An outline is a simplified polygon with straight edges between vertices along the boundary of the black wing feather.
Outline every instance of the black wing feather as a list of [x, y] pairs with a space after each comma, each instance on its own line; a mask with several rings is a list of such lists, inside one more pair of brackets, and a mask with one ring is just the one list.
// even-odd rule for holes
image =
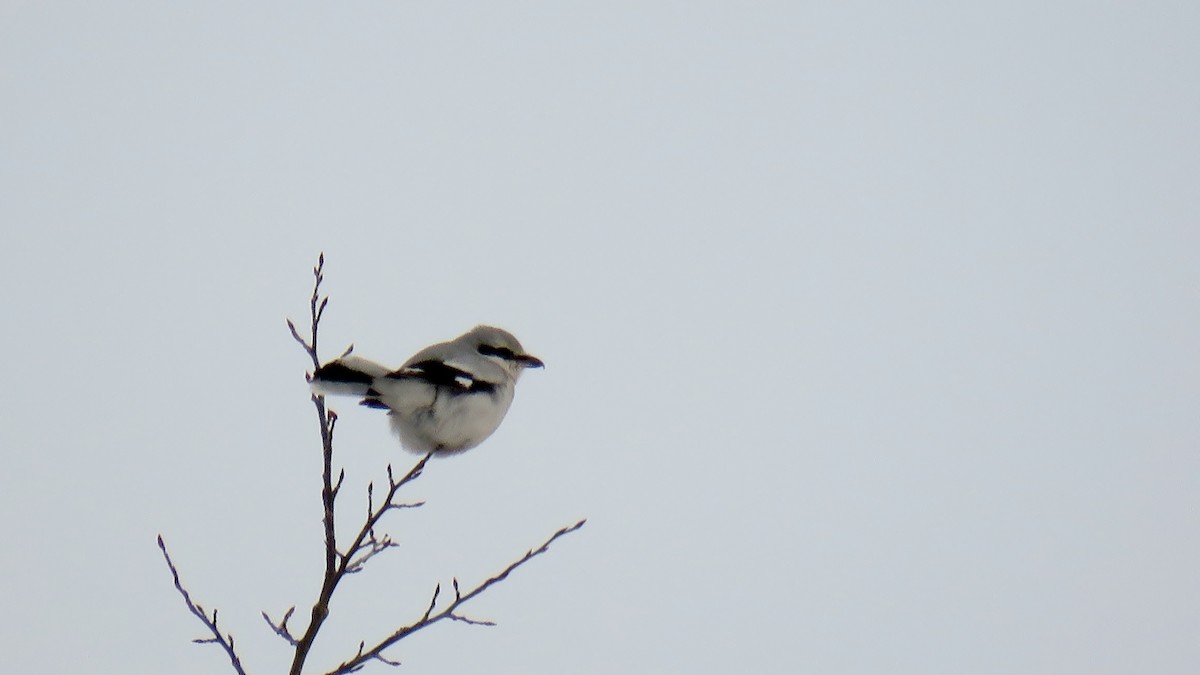
[[333, 361], [317, 369], [314, 373], [314, 379], [331, 382], [371, 384], [374, 378], [368, 374], [345, 365], [337, 361]]
[[391, 409], [381, 401], [379, 392], [372, 388], [367, 391], [367, 397], [360, 401], [360, 405], [371, 408], [378, 409]]
[[446, 389], [454, 393], [466, 393], [489, 392], [494, 391], [495, 384], [479, 379], [470, 373], [439, 360], [431, 359], [412, 364], [402, 369], [385, 375], [388, 379], [416, 379], [437, 387]]

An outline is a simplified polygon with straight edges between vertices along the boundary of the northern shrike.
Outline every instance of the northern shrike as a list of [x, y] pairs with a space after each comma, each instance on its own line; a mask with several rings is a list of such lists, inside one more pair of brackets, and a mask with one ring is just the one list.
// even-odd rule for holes
[[499, 426], [513, 400], [515, 384], [524, 369], [544, 367], [541, 360], [526, 353], [516, 338], [503, 329], [480, 325], [451, 341], [432, 345], [420, 351], [396, 371], [358, 356], [346, 356], [317, 368], [311, 382], [315, 393], [360, 396], [362, 406], [389, 410], [390, 423], [404, 448], [415, 453], [453, 454], [475, 447], [491, 435]]

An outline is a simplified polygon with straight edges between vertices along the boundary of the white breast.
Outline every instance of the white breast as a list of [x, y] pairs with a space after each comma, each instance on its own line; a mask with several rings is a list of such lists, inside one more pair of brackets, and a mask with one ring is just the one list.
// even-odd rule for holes
[[487, 438], [498, 428], [513, 401], [513, 388], [511, 383], [497, 384], [493, 392], [467, 393], [451, 393], [418, 380], [404, 379], [377, 383], [375, 388], [380, 389], [380, 400], [390, 408], [390, 424], [406, 449], [419, 454], [424, 454], [432, 451], [449, 454], [473, 448]]

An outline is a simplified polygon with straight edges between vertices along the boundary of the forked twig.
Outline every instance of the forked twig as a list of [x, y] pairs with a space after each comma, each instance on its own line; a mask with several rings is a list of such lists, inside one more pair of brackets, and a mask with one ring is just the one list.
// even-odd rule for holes
[[341, 664], [335, 669], [330, 671], [325, 675], [341, 675], [357, 671], [371, 660], [378, 660], [391, 665], [399, 665], [399, 662], [391, 661], [382, 656], [383, 651], [405, 637], [445, 619], [476, 625], [495, 625], [494, 622], [473, 619], [458, 613], [458, 608], [473, 598], [481, 594], [493, 585], [507, 578], [509, 574], [535, 557], [548, 551], [551, 544], [561, 537], [578, 530], [586, 523], [586, 518], [572, 525], [558, 530], [538, 548], [527, 551], [522, 557], [510, 564], [499, 573], [487, 579], [465, 593], [461, 592], [457, 579], [452, 580], [456, 598], [439, 612], [434, 613], [441, 591], [440, 584], [436, 586], [429, 605], [420, 619], [397, 630], [368, 650], [361, 642], [357, 655]]
[[[421, 504], [404, 504], [394, 501], [399, 489], [420, 476], [432, 455], [425, 455], [401, 480], [394, 479], [390, 464], [388, 468], [389, 491], [380, 506], [369, 505], [367, 519], [344, 554], [338, 550], [335, 526], [336, 498], [346, 475], [341, 470], [335, 484], [332, 477], [333, 453], [333, 433], [338, 415], [325, 407], [324, 396], [313, 394], [311, 398], [318, 416], [323, 450], [323, 474], [322, 495], [325, 542], [325, 569], [318, 597], [312, 608], [309, 624], [300, 637], [295, 637], [286, 627], [287, 616], [277, 625], [264, 613], [264, 617], [275, 632], [296, 649], [289, 675], [300, 675], [315, 638], [329, 614], [329, 605], [333, 594], [345, 575], [359, 572], [368, 560], [396, 544], [388, 537], [378, 538], [375, 534], [375, 527], [386, 512], [395, 509], [413, 507]], [[308, 354], [315, 368], [321, 367], [317, 347], [320, 321], [330, 298], [319, 293], [323, 277], [324, 254], [313, 269], [314, 284], [310, 302], [310, 334], [307, 339], [301, 336], [292, 321], [286, 321], [292, 336]], [[369, 490], [369, 499], [373, 500], [373, 485]], [[351, 353], [352, 345], [342, 356]]]
[[192, 639], [195, 644], [219, 644], [226, 652], [235, 671], [240, 675], [246, 675], [235, 649], [235, 642], [232, 633], [222, 634], [218, 626], [218, 611], [214, 609], [210, 618], [204, 609], [198, 604], [193, 601], [189, 593], [182, 584], [178, 571], [169, 554], [163, 538], [160, 534], [157, 539], [158, 545], [172, 575], [175, 587], [181, 595], [190, 612], [198, 618], [214, 637]]
[[275, 633], [289, 643], [293, 647], [297, 646], [297, 641], [291, 633], [287, 624], [296, 609], [293, 605], [285, 613], [281, 620], [276, 624], [264, 610], [261, 614], [262, 617]]
[[[295, 649], [290, 675], [300, 675], [305, 661], [320, 628], [329, 613], [329, 602], [338, 580], [336, 573], [337, 555], [335, 524], [335, 501], [337, 490], [341, 484], [341, 477], [335, 487], [332, 477], [333, 434], [337, 418], [336, 414], [326, 409], [324, 397], [313, 393], [311, 399], [317, 412], [322, 443], [323, 456], [322, 493], [325, 552], [325, 570], [318, 598], [312, 608], [309, 625], [300, 637], [289, 639]], [[328, 296], [320, 296], [320, 287], [323, 280], [324, 253], [318, 257], [318, 264], [313, 268], [314, 284], [310, 302], [310, 336], [308, 341], [301, 337], [290, 319], [286, 322], [294, 339], [305, 349], [315, 368], [319, 368], [320, 362], [317, 351], [319, 323], [328, 302]]]

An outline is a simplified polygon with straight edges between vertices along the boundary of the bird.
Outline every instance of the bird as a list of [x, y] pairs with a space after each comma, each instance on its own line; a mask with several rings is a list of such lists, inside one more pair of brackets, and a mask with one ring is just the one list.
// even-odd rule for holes
[[417, 454], [451, 455], [476, 447], [496, 431], [513, 401], [515, 384], [526, 368], [545, 368], [542, 360], [527, 353], [516, 338], [509, 332], [493, 326], [479, 325], [455, 339], [425, 347], [396, 370], [349, 353], [318, 368], [309, 380], [314, 393], [322, 395], [345, 395], [361, 397], [360, 405], [388, 411], [390, 425], [404, 449]]

